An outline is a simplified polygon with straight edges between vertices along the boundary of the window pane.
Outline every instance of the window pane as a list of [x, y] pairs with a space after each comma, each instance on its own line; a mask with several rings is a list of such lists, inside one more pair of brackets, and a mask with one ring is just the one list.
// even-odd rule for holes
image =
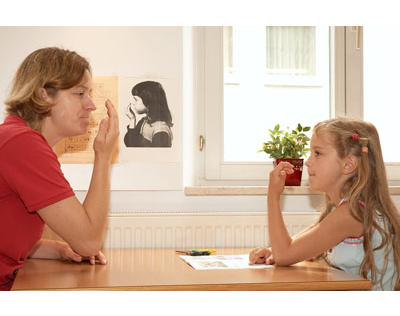
[[396, 128], [400, 115], [400, 108], [398, 92], [399, 88], [399, 81], [400, 65], [399, 61], [400, 51], [400, 43], [397, 39], [400, 27], [382, 27], [372, 26], [370, 27], [364, 27], [364, 95], [364, 119], [374, 124], [377, 128], [379, 133], [385, 162], [399, 162], [400, 160], [398, 144], [396, 143], [397, 133]]
[[315, 75], [315, 69], [316, 65], [315, 52], [316, 37], [315, 26], [304, 26], [300, 27], [292, 26], [268, 26], [266, 29], [266, 72], [270, 74], [312, 75]]
[[[322, 120], [329, 118], [330, 109], [329, 76], [329, 27], [311, 27], [307, 30], [303, 27], [278, 28], [254, 27], [237, 27], [233, 26], [230, 33], [223, 34], [232, 38], [231, 52], [234, 62], [234, 70], [231, 74], [225, 69], [224, 78], [224, 161], [229, 162], [265, 162], [269, 159], [266, 153], [256, 153], [262, 147], [262, 143], [269, 139], [268, 129], [272, 129], [278, 122], [284, 128], [288, 125], [292, 130], [299, 122], [304, 126], [312, 126]], [[274, 49], [274, 60], [283, 60], [279, 65], [271, 67], [272, 63], [268, 61], [267, 55], [271, 50], [267, 50], [267, 41], [286, 44]], [[273, 68], [277, 70], [272, 75], [264, 70]]]

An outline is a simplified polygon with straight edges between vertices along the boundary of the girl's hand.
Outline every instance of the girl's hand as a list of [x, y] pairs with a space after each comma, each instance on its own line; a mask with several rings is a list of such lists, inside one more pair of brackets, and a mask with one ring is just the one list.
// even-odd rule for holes
[[133, 110], [132, 109], [132, 103], [129, 103], [125, 110], [125, 113], [126, 115], [130, 120], [135, 119], [135, 114]]
[[99, 260], [100, 264], [104, 265], [108, 263], [107, 262], [105, 255], [100, 251], [99, 252], [96, 256], [83, 257], [74, 251], [67, 243], [63, 243], [63, 244], [60, 250], [60, 255], [61, 259], [66, 260], [71, 260], [75, 262], [81, 262], [85, 260], [89, 260], [92, 265], [95, 265], [96, 261], [96, 257]]
[[249, 265], [260, 264], [264, 263], [268, 265], [271, 265], [275, 263], [275, 262], [273, 258], [272, 252], [269, 248], [259, 247], [252, 250], [249, 255]]
[[270, 173], [268, 189], [268, 197], [279, 197], [282, 193], [284, 189], [285, 184], [286, 174], [291, 174], [294, 172], [293, 168], [294, 166], [288, 162], [280, 162]]

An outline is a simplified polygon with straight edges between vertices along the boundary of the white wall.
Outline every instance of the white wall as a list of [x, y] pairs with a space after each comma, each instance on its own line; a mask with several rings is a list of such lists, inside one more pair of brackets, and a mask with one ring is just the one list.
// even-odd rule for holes
[[[6, 91], [18, 66], [27, 55], [36, 49], [48, 46], [56, 46], [76, 51], [90, 60], [94, 76], [103, 76], [138, 77], [154, 80], [161, 79], [169, 79], [177, 87], [173, 92], [174, 107], [177, 111], [172, 112], [174, 120], [174, 148], [177, 158], [171, 162], [165, 163], [143, 162], [114, 164], [111, 178], [111, 188], [115, 190], [182, 190], [183, 185], [182, 144], [182, 42], [182, 27], [0, 27], [0, 39], [1, 43], [0, 58], [1, 71], [0, 78], [0, 100], [4, 100], [6, 96]], [[65, 164], [61, 168], [74, 189], [79, 190], [85, 190], [89, 187], [92, 165], [77, 165]], [[4, 106], [1, 101], [0, 110], [2, 117]]]

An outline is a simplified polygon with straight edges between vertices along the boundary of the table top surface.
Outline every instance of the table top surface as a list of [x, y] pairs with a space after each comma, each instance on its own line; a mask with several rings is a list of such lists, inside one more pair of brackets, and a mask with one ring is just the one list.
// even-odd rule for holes
[[[277, 267], [261, 269], [200, 270], [196, 270], [189, 265], [172, 249], [111, 249], [104, 252], [108, 260], [108, 265], [91, 265], [87, 262], [79, 263], [57, 260], [28, 259], [23, 267], [18, 273], [15, 281], [12, 290], [369, 290], [370, 282], [358, 276], [354, 276], [320, 263], [310, 262], [303, 262], [287, 267]], [[217, 249], [217, 254], [245, 254], [250, 252], [249, 248]]]

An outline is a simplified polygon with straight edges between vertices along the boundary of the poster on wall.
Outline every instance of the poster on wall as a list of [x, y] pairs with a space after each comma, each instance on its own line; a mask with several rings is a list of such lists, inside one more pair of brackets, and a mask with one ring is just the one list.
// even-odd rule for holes
[[[87, 134], [65, 139], [55, 146], [55, 150], [62, 165], [62, 169], [75, 190], [88, 190], [93, 168], [89, 165], [94, 162], [93, 141], [97, 134], [99, 122], [108, 115], [104, 105], [105, 99], [110, 99], [116, 107], [118, 111], [120, 134], [118, 142], [114, 149], [111, 179], [111, 190], [178, 190], [182, 188], [182, 109], [178, 97], [176, 80], [170, 79], [156, 79], [104, 76], [93, 76], [93, 98], [97, 108], [91, 115], [91, 123]], [[165, 102], [163, 106], [168, 106], [168, 111], [161, 110], [154, 104], [157, 97], [159, 102]]]
[[120, 152], [119, 158], [120, 162], [181, 162], [180, 141], [181, 137], [180, 132], [180, 110], [178, 109], [177, 90], [177, 85], [175, 80], [162, 78], [146, 78], [118, 77], [119, 120], [120, 128], [119, 150]]
[[[91, 112], [90, 117], [90, 122], [87, 134], [71, 137], [66, 137], [53, 148], [59, 159], [60, 163], [67, 164], [90, 164], [94, 162], [94, 156], [93, 143], [96, 136], [97, 136], [99, 124], [103, 118], [107, 118], [107, 110], [105, 106], [105, 101], [109, 98], [116, 108], [118, 104], [118, 80], [116, 76], [93, 76], [92, 81], [92, 85], [93, 89], [92, 94], [92, 99], [96, 106], [96, 110]], [[119, 161], [118, 154], [118, 144], [114, 149], [112, 157], [112, 163], [116, 163]]]
[[96, 106], [96, 110], [91, 113], [89, 129], [86, 134], [63, 139], [53, 148], [62, 164], [88, 164], [93, 163], [94, 159], [93, 143], [98, 131], [98, 127], [101, 120], [107, 117], [107, 112], [104, 103], [109, 98], [117, 108], [119, 118], [120, 132], [119, 141], [113, 152], [113, 163], [124, 162], [181, 162], [180, 141], [181, 137], [179, 128], [181, 112], [178, 108], [177, 91], [176, 81], [171, 79], [157, 79], [105, 76], [93, 76], [93, 94], [92, 98]]

